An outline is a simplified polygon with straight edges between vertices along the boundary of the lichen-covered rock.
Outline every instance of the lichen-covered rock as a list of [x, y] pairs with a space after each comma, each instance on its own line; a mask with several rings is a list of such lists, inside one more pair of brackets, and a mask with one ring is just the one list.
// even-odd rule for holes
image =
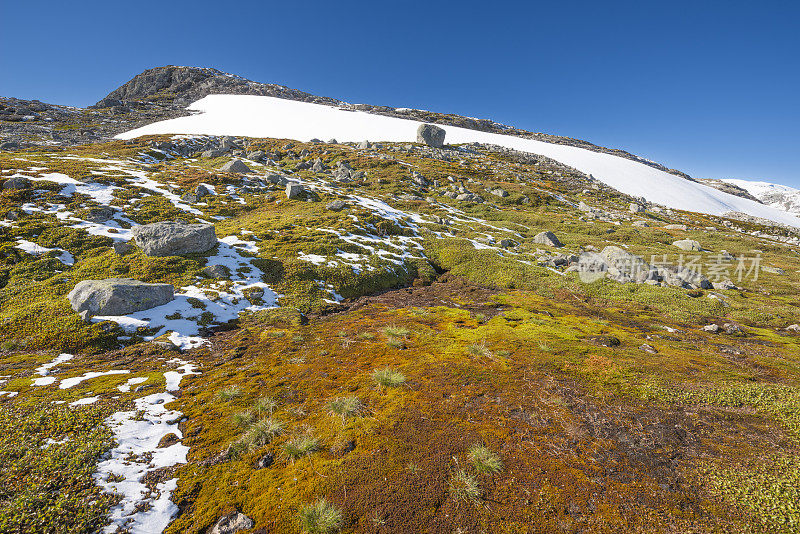
[[435, 148], [441, 148], [444, 144], [445, 135], [446, 133], [444, 129], [431, 124], [422, 124], [418, 127], [417, 134], [417, 142], [422, 143]]
[[326, 209], [332, 211], [338, 212], [343, 210], [348, 207], [347, 203], [342, 200], [335, 200], [330, 202], [326, 205]]
[[174, 299], [174, 287], [170, 284], [159, 283], [155, 284], [145, 283], [137, 280], [121, 278], [111, 278], [102, 280], [86, 280], [78, 283], [67, 296], [73, 310], [87, 317], [99, 315], [107, 315], [111, 316], [124, 315], [153, 308], [168, 303]]
[[159, 257], [197, 253], [203, 253], [212, 249], [217, 243], [217, 238], [215, 234], [213, 225], [203, 224], [190, 224], [178, 222], [165, 221], [134, 227], [131, 232], [136, 245], [140, 247], [146, 255]]
[[234, 534], [242, 530], [251, 529], [254, 525], [253, 519], [239, 512], [235, 511], [220, 518], [207, 533], [212, 534]]

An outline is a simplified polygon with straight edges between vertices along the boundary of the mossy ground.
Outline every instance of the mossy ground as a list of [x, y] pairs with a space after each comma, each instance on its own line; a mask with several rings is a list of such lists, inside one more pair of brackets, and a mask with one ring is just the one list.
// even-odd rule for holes
[[[145, 140], [79, 148], [66, 152], [28, 151], [0, 154], [3, 174], [56, 172], [122, 187], [112, 201], [137, 224], [180, 217], [190, 221], [215, 217], [217, 234], [257, 240], [255, 263], [281, 297], [278, 311], [247, 314], [209, 338], [209, 344], [180, 356], [197, 363], [202, 374], [185, 377], [172, 408], [183, 412], [183, 443], [191, 448], [172, 499], [182, 510], [167, 531], [200, 533], [232, 509], [248, 515], [262, 532], [299, 532], [301, 510], [323, 498], [341, 511], [344, 532], [796, 532], [800, 394], [800, 337], [782, 328], [798, 321], [800, 256], [785, 245], [746, 232], [763, 228], [736, 222], [745, 232], [725, 227], [718, 218], [685, 213], [647, 215], [651, 228], [591, 220], [552, 194], [624, 213], [630, 199], [603, 189], [592, 195], [543, 169], [490, 152], [455, 152], [448, 160], [395, 144], [362, 152], [343, 145], [299, 143], [287, 150], [285, 140], [252, 140], [251, 149], [308, 155], [280, 159], [284, 170], [319, 157], [330, 167], [342, 160], [367, 173], [361, 180], [318, 192], [320, 201], [287, 200], [280, 187], [252, 188], [242, 177], [217, 171], [228, 159], [153, 157]], [[120, 276], [181, 285], [211, 283], [198, 277], [208, 255], [150, 259], [138, 251], [119, 256], [110, 249], [110, 239], [70, 227], [52, 213], [34, 212], [0, 228], [0, 360], [1, 390], [19, 394], [0, 397], [0, 447], [4, 468], [0, 481], [0, 529], [89, 532], [100, 526], [111, 499], [91, 485], [91, 473], [111, 437], [98, 422], [144, 393], [117, 389], [131, 377], [147, 377], [144, 391], [161, 390], [174, 352], [142, 339], [145, 331], [123, 340], [114, 322], [83, 324], [64, 297], [79, 280]], [[724, 249], [736, 256], [760, 250], [762, 264], [783, 268], [785, 275], [763, 272], [740, 290], [691, 292], [676, 288], [602, 282], [588, 284], [538, 265], [534, 234], [552, 229], [572, 254], [587, 246], [623, 245], [644, 257], [675, 253], [674, 239], [695, 238], [713, 255]], [[87, 196], [61, 197], [58, 184], [37, 181], [36, 190], [0, 192], [0, 215], [28, 203], [44, 208], [60, 203], [77, 215], [98, 205]], [[409, 196], [409, 165], [429, 179], [447, 183], [450, 175], [491, 201], [466, 205], [438, 195], [433, 203]], [[127, 171], [141, 172], [178, 195], [206, 182], [223, 192], [230, 185], [245, 204], [222, 194], [199, 206], [202, 217], [179, 208], [168, 196], [141, 189]], [[127, 369], [132, 373], [97, 377], [69, 389], [31, 385], [37, 367], [53, 359], [62, 350], [77, 356], [52, 372], [59, 380], [92, 371]], [[324, 208], [328, 201], [351, 194], [379, 198], [406, 212], [426, 214], [426, 222], [379, 216], [362, 206], [335, 213]], [[476, 472], [468, 451], [478, 442], [500, 456], [502, 470]], [[15, 247], [18, 238], [71, 252], [76, 264], [65, 266], [54, 254], [34, 256]], [[699, 327], [713, 322], [741, 324], [746, 333], [736, 336], [707, 333]], [[514, 249], [475, 249], [474, 240], [488, 236], [516, 241]], [[375, 383], [373, 372], [387, 368], [406, 377], [391, 386]], [[339, 399], [357, 399], [346, 416], [330, 407]], [[474, 498], [458, 498], [452, 488], [474, 482]], [[91, 396], [100, 398], [90, 406], [58, 405]], [[672, 221], [689, 224], [688, 232], [661, 228]], [[496, 199], [485, 188], [505, 188], [510, 196]], [[270, 467], [256, 468], [267, 452], [275, 459]], [[41, 448], [47, 437], [68, 442]], [[348, 255], [359, 255], [358, 270], [348, 264]]]

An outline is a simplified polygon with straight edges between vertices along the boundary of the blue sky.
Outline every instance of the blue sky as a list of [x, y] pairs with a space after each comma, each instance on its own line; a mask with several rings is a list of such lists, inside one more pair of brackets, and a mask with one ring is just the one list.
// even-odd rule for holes
[[697, 176], [760, 179], [800, 186], [800, 2], [533, 2], [365, 2], [207, 1], [67, 2], [5, 2], [0, 10], [4, 22], [0, 38], [0, 95], [82, 106], [91, 104], [144, 69], [167, 64], [211, 66], [258, 81], [277, 83], [347, 101], [426, 109], [492, 119], [526, 129], [569, 136], [633, 152]]

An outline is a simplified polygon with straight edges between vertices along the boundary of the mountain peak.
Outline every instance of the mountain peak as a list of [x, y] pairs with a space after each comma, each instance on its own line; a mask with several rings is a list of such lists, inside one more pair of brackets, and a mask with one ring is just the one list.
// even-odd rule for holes
[[190, 103], [210, 94], [244, 94], [276, 97], [338, 106], [342, 101], [325, 97], [321, 97], [279, 85], [252, 81], [237, 75], [227, 73], [211, 67], [193, 67], [168, 65], [145, 70], [113, 91], [92, 107], [98, 108], [109, 107], [133, 101], [168, 101], [181, 105]]

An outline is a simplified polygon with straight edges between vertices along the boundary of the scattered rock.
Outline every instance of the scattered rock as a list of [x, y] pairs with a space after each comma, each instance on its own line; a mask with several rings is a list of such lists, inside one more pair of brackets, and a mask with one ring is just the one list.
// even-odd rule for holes
[[135, 247], [127, 241], [118, 241], [114, 242], [112, 246], [115, 253], [120, 255], [124, 255], [134, 250]]
[[102, 280], [86, 280], [78, 283], [67, 296], [74, 311], [82, 314], [85, 318], [98, 315], [108, 315], [113, 316], [124, 315], [153, 308], [168, 303], [174, 299], [174, 287], [169, 284], [151, 284], [132, 279], [118, 278], [110, 278]]
[[648, 344], [641, 344], [640, 349], [651, 354], [656, 354], [659, 352], [652, 345]]
[[614, 336], [604, 335], [596, 335], [594, 336], [590, 336], [586, 339], [591, 342], [600, 346], [607, 347], [615, 347], [620, 345], [620, 340]]
[[343, 210], [347, 208], [348, 204], [341, 200], [335, 200], [330, 202], [326, 205], [326, 209], [332, 211], [338, 212]]
[[743, 329], [738, 325], [734, 323], [725, 323], [722, 327], [726, 334], [733, 335], [739, 335], [744, 334]]
[[221, 167], [220, 170], [225, 172], [229, 172], [243, 174], [254, 172], [239, 159], [235, 159], [230, 161]]
[[495, 188], [490, 191], [490, 193], [496, 196], [505, 198], [509, 196], [509, 193], [505, 190], [501, 188]]
[[711, 324], [703, 327], [702, 330], [713, 333], [717, 333], [720, 329], [719, 325], [715, 324]]
[[559, 248], [564, 246], [556, 236], [550, 231], [543, 231], [536, 235], [533, 239], [534, 243], [552, 247]]
[[760, 267], [761, 271], [773, 274], [783, 275], [786, 273], [783, 269], [766, 265], [761, 265]]
[[361, 141], [357, 146], [358, 149], [367, 149], [371, 148], [371, 146], [370, 142], [365, 140], [366, 141]]
[[632, 223], [633, 226], [640, 227], [649, 227], [648, 221], [638, 220]]
[[629, 211], [632, 213], [638, 213], [645, 212], [645, 208], [641, 205], [637, 203], [631, 203], [629, 207]]
[[211, 528], [208, 532], [208, 534], [234, 534], [242, 530], [252, 529], [254, 525], [254, 521], [247, 516], [237, 511], [234, 511], [227, 515], [220, 518]]
[[436, 148], [440, 148], [443, 146], [446, 132], [441, 128], [431, 124], [422, 124], [418, 127], [417, 134], [417, 142]]
[[216, 149], [211, 149], [203, 152], [202, 151], [201, 157], [208, 158], [215, 158], [220, 157], [225, 154], [226, 150]]
[[664, 229], [671, 230], [680, 230], [685, 231], [687, 230], [687, 226], [683, 224], [669, 224], [665, 226], [664, 225]]
[[89, 209], [85, 219], [89, 221], [98, 223], [103, 222], [110, 220], [114, 216], [116, 212], [113, 208], [106, 206], [101, 207], [96, 207]]
[[3, 190], [17, 190], [28, 189], [32, 187], [31, 181], [28, 178], [20, 176], [16, 176], [8, 179], [3, 182]]
[[255, 465], [256, 469], [261, 469], [270, 467], [274, 462], [274, 455], [272, 452], [268, 452], [262, 456], [257, 460]]
[[201, 271], [203, 275], [210, 278], [221, 279], [230, 278], [230, 271], [228, 267], [223, 265], [215, 264], [213, 265], [208, 265]]
[[800, 333], [800, 324], [793, 324], [788, 326], [784, 329], [787, 331]]
[[131, 231], [136, 245], [140, 247], [146, 255], [159, 257], [197, 253], [205, 253], [218, 244], [213, 225], [205, 224], [190, 224], [179, 222], [164, 221], [135, 227]]
[[294, 182], [289, 182], [286, 186], [286, 195], [288, 199], [292, 199], [296, 198], [301, 195], [305, 191], [302, 185], [298, 183]]
[[677, 247], [685, 251], [699, 251], [703, 250], [699, 242], [689, 239], [684, 239], [673, 242], [672, 245]]
[[719, 282], [712, 282], [713, 289], [718, 290], [728, 290], [739, 289], [731, 280], [724, 280]]

